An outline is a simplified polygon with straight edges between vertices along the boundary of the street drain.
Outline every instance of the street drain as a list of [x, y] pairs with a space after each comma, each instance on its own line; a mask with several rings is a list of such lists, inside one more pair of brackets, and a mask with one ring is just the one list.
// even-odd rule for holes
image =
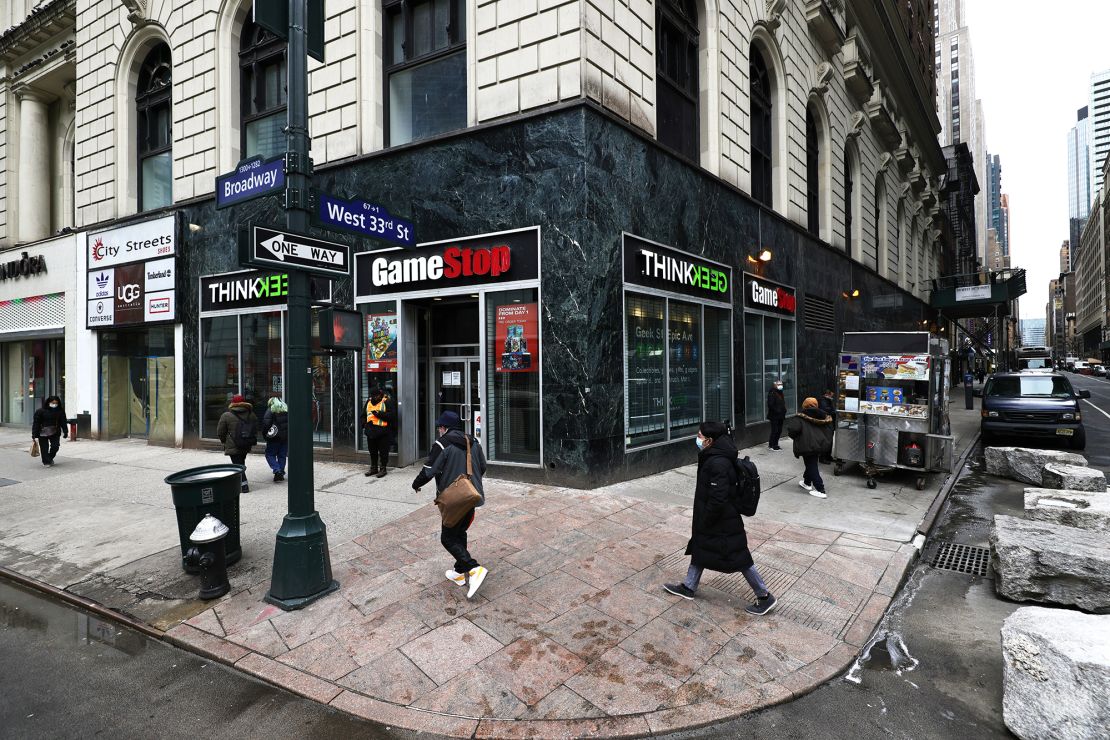
[[942, 543], [934, 555], [931, 563], [932, 567], [957, 572], [983, 576], [987, 574], [990, 557], [990, 549], [981, 547], [952, 543]]

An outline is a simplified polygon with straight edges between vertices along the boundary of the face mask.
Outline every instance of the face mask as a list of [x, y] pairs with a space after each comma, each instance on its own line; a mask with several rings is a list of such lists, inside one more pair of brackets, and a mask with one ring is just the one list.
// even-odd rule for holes
[[48, 405], [50, 406], [49, 407], [53, 409], [57, 409], [59, 405], [56, 403], [52, 403]]
[[695, 438], [695, 443], [699, 450], [700, 450], [704, 449], [703, 440], [700, 436]]

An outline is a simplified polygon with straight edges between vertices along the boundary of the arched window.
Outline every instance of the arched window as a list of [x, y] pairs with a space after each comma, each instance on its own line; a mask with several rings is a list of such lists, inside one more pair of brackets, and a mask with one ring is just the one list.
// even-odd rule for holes
[[876, 269], [880, 269], [888, 258], [888, 226], [885, 179], [881, 173], [876, 176], [874, 191], [874, 222], [876, 231], [875, 248]]
[[272, 157], [286, 151], [286, 139], [283, 129], [286, 124], [287, 95], [286, 42], [251, 21], [247, 21], [242, 31], [240, 44], [241, 104], [241, 157], [245, 159], [253, 156]]
[[660, 142], [697, 163], [700, 154], [698, 109], [699, 97], [698, 63], [699, 39], [698, 13], [694, 0], [661, 0], [657, 2], [656, 45], [657, 77], [657, 135]]
[[756, 45], [751, 45], [749, 57], [750, 91], [751, 181], [751, 197], [769, 207], [773, 207], [773, 140], [772, 97], [771, 80], [764, 57]]
[[812, 105], [808, 105], [806, 111], [806, 163], [807, 227], [811, 234], [819, 237], [820, 229], [820, 141], [816, 115]]
[[137, 146], [139, 193], [138, 209], [144, 211], [172, 205], [172, 72], [169, 46], [164, 43], [159, 43], [151, 49], [141, 65], [137, 82], [135, 103], [136, 107], [138, 135]]
[[385, 22], [383, 57], [386, 95], [387, 142], [390, 147], [467, 127], [466, 0], [386, 0], [383, 4], [383, 17]]
[[899, 199], [896, 213], [895, 230], [895, 236], [888, 261], [888, 277], [895, 282], [900, 282], [903, 257], [905, 232], [905, 216], [903, 202]]
[[844, 156], [844, 201], [843, 205], [845, 230], [845, 251], [850, 255], [856, 255], [856, 239], [855, 206], [858, 195], [855, 190], [855, 163], [850, 148], [846, 146]]

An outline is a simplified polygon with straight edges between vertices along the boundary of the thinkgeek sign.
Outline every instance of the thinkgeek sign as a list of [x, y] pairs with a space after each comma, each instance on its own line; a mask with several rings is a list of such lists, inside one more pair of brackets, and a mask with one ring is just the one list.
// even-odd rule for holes
[[725, 303], [731, 303], [732, 272], [730, 267], [698, 256], [653, 243], [629, 234], [623, 234], [624, 280], [626, 284], [658, 289], [693, 297]]
[[745, 307], [749, 309], [767, 312], [792, 317], [796, 316], [796, 294], [794, 289], [750, 274], [744, 274], [744, 293]]

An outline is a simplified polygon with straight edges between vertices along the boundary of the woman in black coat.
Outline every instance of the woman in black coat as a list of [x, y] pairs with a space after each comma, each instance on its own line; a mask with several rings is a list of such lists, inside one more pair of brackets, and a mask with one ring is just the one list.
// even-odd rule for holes
[[739, 453], [723, 422], [702, 422], [696, 441], [700, 450], [692, 520], [692, 535], [685, 552], [692, 557], [685, 581], [679, 584], [664, 584], [665, 591], [689, 600], [694, 598], [704, 569], [727, 573], [741, 572], [757, 597], [756, 602], [745, 609], [750, 613], [763, 616], [774, 607], [776, 600], [766, 587], [756, 568], [747, 544], [746, 534], [739, 509], [736, 460]]
[[43, 400], [42, 407], [34, 413], [32, 427], [32, 438], [39, 441], [41, 461], [44, 466], [52, 467], [60, 445], [60, 437], [65, 436], [68, 440], [68, 429], [66, 415], [59, 396], [52, 395]]

